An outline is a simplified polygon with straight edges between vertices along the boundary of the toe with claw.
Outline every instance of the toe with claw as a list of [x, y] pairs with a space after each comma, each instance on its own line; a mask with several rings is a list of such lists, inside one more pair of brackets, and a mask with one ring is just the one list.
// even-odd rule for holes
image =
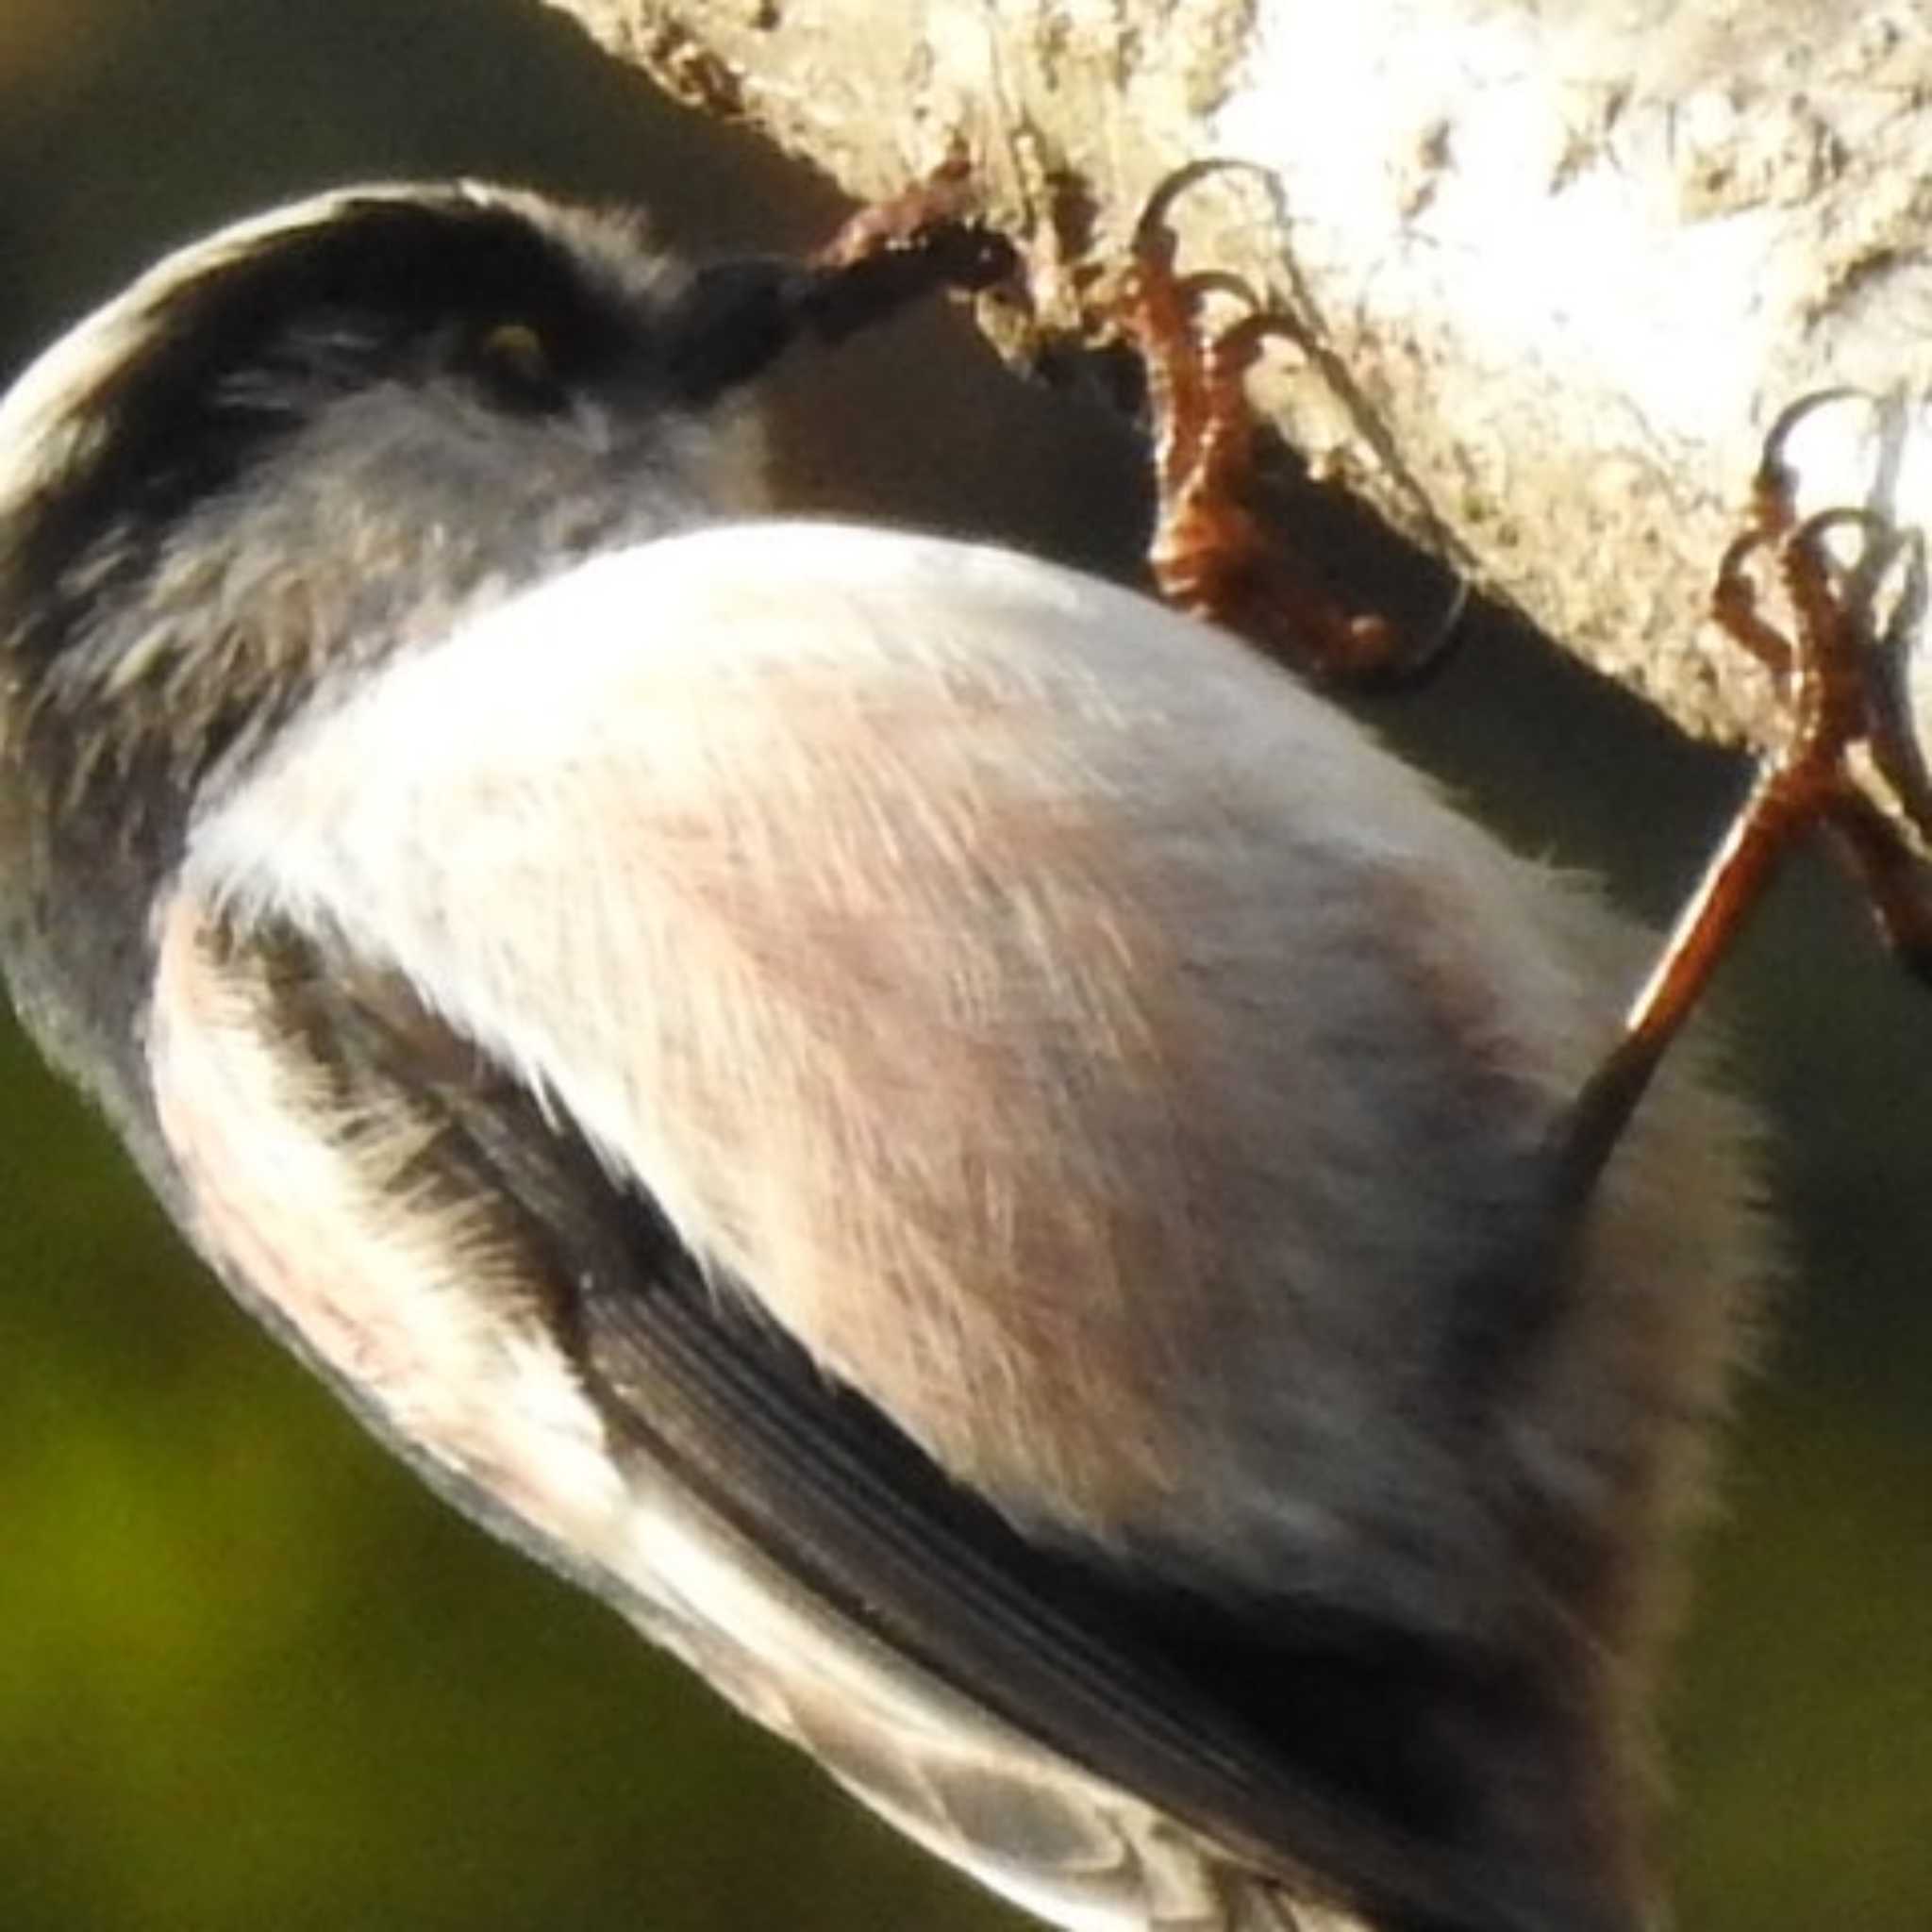
[[[1932, 979], [1932, 874], [1897, 823], [1881, 810], [1853, 767], [1862, 753], [1924, 845], [1932, 840], [1924, 767], [1901, 697], [1899, 642], [1924, 608], [1925, 570], [1923, 540], [1870, 508], [1839, 508], [1800, 518], [1794, 478], [1783, 454], [1794, 427], [1813, 410], [1854, 393], [1835, 389], [1804, 398], [1782, 412], [1770, 432], [1753, 492], [1754, 519], [1721, 561], [1711, 607], [1719, 623], [1777, 678], [1788, 724], [1785, 741], [1766, 760], [1747, 808], [1764, 826], [1758, 837], [1778, 844], [1788, 825], [1823, 824], [1858, 874], [1886, 939], [1913, 972]], [[1763, 556], [1791, 614], [1789, 637], [1762, 615], [1749, 565]], [[1879, 586], [1895, 577], [1900, 587], [1892, 622], [1881, 626], [1874, 614]], [[1834, 546], [1849, 536], [1856, 554], [1841, 561]]]
[[[1780, 414], [1768, 436], [1753, 491], [1751, 522], [1721, 559], [1712, 598], [1713, 616], [1777, 679], [1787, 726], [1782, 742], [1762, 757], [1753, 784], [1633, 1006], [1621, 1040], [1586, 1088], [1566, 1123], [1562, 1155], [1571, 1192], [1586, 1193], [1709, 977], [1798, 836], [1815, 824], [1827, 829], [1859, 874], [1883, 932], [1903, 961], [1921, 977], [1932, 979], [1932, 871], [1860, 783], [1854, 760], [1860, 752], [1891, 785], [1922, 834], [1929, 828], [1914, 805], [1924, 783], [1897, 697], [1894, 625], [1880, 627], [1873, 616], [1878, 586], [1895, 572], [1903, 578], [1898, 623], [1915, 614], [1924, 598], [1924, 544], [1871, 508], [1842, 508], [1800, 517], [1785, 449], [1795, 425], [1812, 410], [1847, 393], [1834, 390], [1805, 398]], [[1788, 631], [1763, 614], [1752, 566], [1762, 558], [1790, 612]], [[1838, 554], [1847, 536], [1856, 540], [1849, 559]]]
[[[1319, 677], [1355, 682], [1413, 672], [1432, 657], [1454, 625], [1454, 614], [1422, 650], [1399, 639], [1394, 625], [1378, 614], [1352, 611], [1337, 599], [1281, 531], [1253, 508], [1257, 425], [1243, 381], [1272, 337], [1298, 345], [1302, 335], [1290, 316], [1266, 307], [1241, 278], [1221, 272], [1181, 275], [1170, 215], [1177, 199], [1208, 175], [1246, 165], [1214, 158], [1187, 166], [1162, 181], [1138, 222], [1117, 321], [1143, 361], [1153, 425], [1157, 510], [1148, 560], [1158, 590], [1173, 605], [1219, 624]], [[1203, 308], [1214, 296], [1231, 298], [1244, 312], [1219, 330], [1206, 325]]]

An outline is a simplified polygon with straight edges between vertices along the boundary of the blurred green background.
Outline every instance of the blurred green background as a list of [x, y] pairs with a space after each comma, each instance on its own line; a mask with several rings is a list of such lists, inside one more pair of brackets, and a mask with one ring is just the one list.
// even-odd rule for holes
[[[995, 1927], [1016, 1922], [898, 1843], [590, 1605], [435, 1507], [189, 1265], [98, 1128], [8, 1032], [0, 1040], [0, 1921], [4, 1932], [246, 1932], [263, 1928], [509, 1932], [509, 1928]], [[1865, 1932], [1924, 1932], [1932, 1917], [1932, 1300], [1923, 1291], [1932, 1216], [1921, 1151], [1932, 1138], [1932, 1004], [1878, 960], [1846, 892], [1816, 865], [1785, 890], [1726, 985], [1741, 1072], [1773, 1117], [1774, 1178], [1796, 1221], [1794, 1280], [1738, 1427], [1725, 1517], [1707, 1544], [1695, 1622], [1668, 1714], [1678, 1793], [1674, 1845], [1685, 1926], [1707, 1932], [1851, 1924]], [[823, 233], [837, 208], [823, 188], [658, 102], [559, 20], [518, 0], [0, 0], [0, 370], [7, 371], [164, 246], [275, 198], [358, 175], [465, 170], [650, 202], [670, 234], [698, 246], [795, 242]], [[941, 324], [916, 320], [794, 374], [793, 485], [808, 499], [1006, 534], [1050, 553], [1117, 565], [1130, 555], [1141, 491], [1132, 448], [1117, 427], [998, 377]], [[1672, 744], [1632, 708], [1488, 625], [1437, 686], [1381, 713], [1394, 730], [1529, 846], [1608, 872], [1638, 908], [1662, 918], [1738, 783], [1735, 769]], [[905, 395], [918, 427], [901, 436], [891, 405]]]

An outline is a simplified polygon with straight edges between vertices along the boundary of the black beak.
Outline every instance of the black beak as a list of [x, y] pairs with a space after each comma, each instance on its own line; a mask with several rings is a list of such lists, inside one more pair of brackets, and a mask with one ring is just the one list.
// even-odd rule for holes
[[805, 261], [756, 258], [717, 262], [698, 269], [667, 320], [667, 362], [675, 394], [699, 406], [762, 374], [797, 340], [806, 337], [833, 344], [941, 289], [976, 292], [1013, 274], [1017, 257], [1008, 240], [976, 221], [943, 218], [905, 232], [883, 233], [866, 246]]

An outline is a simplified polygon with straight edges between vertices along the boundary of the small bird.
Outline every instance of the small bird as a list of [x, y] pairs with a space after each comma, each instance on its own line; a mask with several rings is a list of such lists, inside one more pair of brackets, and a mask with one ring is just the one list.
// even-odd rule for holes
[[42, 356], [0, 406], [0, 951], [23, 1022], [106, 1112], [184, 1234], [230, 1289], [446, 1498], [606, 1600], [924, 1846], [1074, 1932], [1631, 1932], [1654, 1922], [1646, 1702], [1712, 1425], [1769, 1250], [1746, 1114], [1680, 1049], [1584, 1188], [1552, 1188], [1546, 1153], [1602, 1059], [1647, 948], [1580, 880], [1510, 854], [1329, 702], [1211, 625], [1034, 558], [937, 536], [779, 515], [764, 487], [755, 379], [811, 321], [796, 264], [675, 261], [638, 220], [488, 185], [425, 183], [338, 191], [230, 227], [167, 258]]

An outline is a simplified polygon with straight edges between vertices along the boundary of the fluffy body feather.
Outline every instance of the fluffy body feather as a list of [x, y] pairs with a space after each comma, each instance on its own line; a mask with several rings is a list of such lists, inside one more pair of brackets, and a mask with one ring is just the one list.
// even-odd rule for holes
[[[627, 313], [657, 361], [614, 351], [539, 401], [476, 389], [429, 292], [366, 267], [393, 210], [344, 197], [241, 231], [137, 290], [9, 408], [38, 446], [13, 459], [1, 835], [16, 996], [57, 1055], [81, 1064], [185, 1227], [231, 1284], [447, 1493], [599, 1591], [925, 1844], [1070, 1928], [1226, 1932], [1354, 1914], [1400, 1932], [1630, 1932], [1644, 1908], [1642, 1713], [1677, 1528], [1762, 1255], [1740, 1118], [1688, 1063], [1666, 1071], [1574, 1226], [1551, 1227], [1543, 1154], [1611, 1034], [1642, 949], [1578, 884], [1508, 855], [1343, 716], [1227, 639], [1138, 597], [1010, 553], [851, 526], [718, 522], [689, 508], [725, 475], [663, 398], [683, 349], [675, 282], [612, 270], [628, 244], [525, 199], [424, 192], [484, 324], [504, 280], [465, 255], [477, 235], [527, 251], [551, 331], [602, 344]], [[164, 509], [96, 531], [73, 507], [155, 473], [109, 432], [142, 407], [178, 424], [181, 392], [235, 448], [219, 491], [167, 469]], [[223, 278], [257, 275], [304, 326], [302, 385], [249, 333], [215, 369], [151, 370], [187, 291], [203, 329], [240, 327]], [[49, 557], [75, 615], [56, 623], [22, 589]], [[352, 570], [291, 561], [350, 532]], [[87, 963], [102, 931], [130, 990]], [[274, 425], [242, 416], [275, 370]]]
[[[1139, 599], [1013, 555], [858, 528], [771, 525], [723, 527], [600, 559], [495, 611], [290, 733], [270, 763], [193, 837], [182, 890], [240, 928], [282, 920], [387, 971], [585, 1131], [617, 1177], [641, 1183], [714, 1276], [751, 1293], [830, 1373], [879, 1403], [940, 1462], [1034, 1528], [1093, 1539], [1228, 1588], [1284, 1587], [1474, 1629], [1499, 1617], [1494, 1476], [1612, 1505], [1659, 1419], [1709, 1412], [1718, 1364], [1667, 1263], [1649, 1269], [1656, 1359], [1616, 1367], [1583, 1402], [1553, 1361], [1552, 1400], [1518, 1407], [1489, 1470], [1444, 1447], [1464, 1392], [1445, 1374], [1481, 1275], [1517, 1229], [1531, 1156], [1604, 1047], [1638, 954], [1566, 884], [1505, 854], [1338, 714], [1229, 642]], [[541, 708], [522, 699], [533, 661], [546, 671]], [[1724, 1143], [1713, 1108], [1690, 1132]]]

